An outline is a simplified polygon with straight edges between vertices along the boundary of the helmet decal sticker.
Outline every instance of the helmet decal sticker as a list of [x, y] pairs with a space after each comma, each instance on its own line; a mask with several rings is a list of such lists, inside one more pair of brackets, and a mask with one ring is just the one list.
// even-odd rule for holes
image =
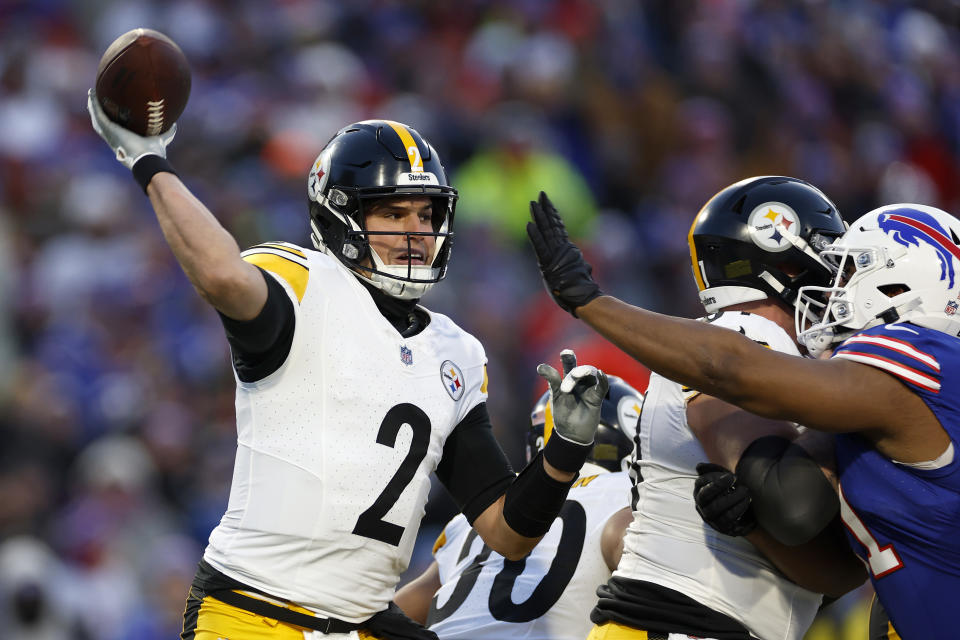
[[458, 366], [450, 360], [445, 360], [441, 366], [441, 380], [446, 391], [454, 401], [458, 401], [462, 396], [464, 392], [463, 376], [462, 372]]
[[748, 225], [750, 237], [755, 244], [766, 251], [778, 252], [789, 249], [794, 244], [781, 232], [785, 230], [792, 234], [799, 234], [797, 223], [799, 219], [793, 209], [783, 203], [769, 202], [757, 206], [750, 214], [748, 218]]
[[621, 430], [632, 440], [636, 433], [636, 428], [640, 415], [642, 404], [642, 398], [628, 395], [621, 398], [618, 404], [617, 411], [618, 419]]
[[904, 246], [914, 245], [919, 247], [920, 240], [932, 246], [939, 256], [941, 267], [940, 281], [944, 281], [949, 273], [949, 288], [954, 288], [955, 274], [953, 258], [960, 260], [960, 248], [953, 243], [948, 233], [937, 221], [934, 217], [925, 212], [909, 208], [904, 208], [883, 212], [878, 219], [879, 228], [892, 237], [894, 241]]
[[401, 140], [406, 151], [410, 164], [410, 173], [418, 173], [424, 171], [423, 162], [420, 151], [408, 129], [402, 124], [394, 121], [386, 120], [385, 122], [397, 133]]

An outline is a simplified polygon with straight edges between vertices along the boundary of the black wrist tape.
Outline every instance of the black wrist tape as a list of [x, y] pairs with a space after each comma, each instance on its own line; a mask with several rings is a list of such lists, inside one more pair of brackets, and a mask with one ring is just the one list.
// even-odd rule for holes
[[813, 538], [828, 525], [840, 508], [837, 494], [818, 465], [801, 446], [779, 436], [766, 436], [757, 439], [746, 448], [736, 467], [737, 480], [750, 490], [753, 510], [759, 524], [778, 541], [789, 546], [801, 545]]
[[579, 471], [588, 456], [592, 452], [594, 443], [584, 445], [565, 439], [554, 432], [552, 436], [548, 439], [543, 451], [544, 458], [554, 467], [561, 471], [573, 473]]
[[560, 482], [549, 476], [543, 466], [543, 456], [542, 451], [525, 467], [506, 491], [503, 512], [504, 519], [509, 526], [520, 535], [533, 538], [542, 536], [549, 530], [552, 523], [559, 513], [566, 499], [567, 494], [577, 476], [568, 482]]
[[151, 154], [142, 157], [133, 165], [132, 170], [133, 176], [146, 194], [148, 185], [153, 176], [158, 173], [165, 172], [177, 175], [169, 162], [165, 158]]

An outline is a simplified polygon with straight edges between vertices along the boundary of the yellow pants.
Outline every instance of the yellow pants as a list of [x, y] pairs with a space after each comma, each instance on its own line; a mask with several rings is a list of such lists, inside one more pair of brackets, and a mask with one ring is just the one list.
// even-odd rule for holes
[[[376, 637], [363, 630], [340, 634], [321, 634], [310, 629], [282, 622], [247, 611], [219, 601], [207, 595], [201, 602], [193, 629], [184, 629], [184, 633], [181, 637], [196, 640], [258, 640], [262, 639], [281, 640], [303, 640], [317, 637], [326, 640], [377, 640]], [[308, 610], [289, 604], [290, 609], [302, 613], [311, 614]]]
[[644, 630], [639, 630], [612, 622], [608, 622], [594, 626], [586, 640], [648, 640], [648, 632]]

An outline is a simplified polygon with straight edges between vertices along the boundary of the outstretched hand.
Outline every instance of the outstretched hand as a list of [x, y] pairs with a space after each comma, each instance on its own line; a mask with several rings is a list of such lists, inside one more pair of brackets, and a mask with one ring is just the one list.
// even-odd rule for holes
[[545, 378], [550, 386], [553, 421], [553, 433], [547, 441], [544, 451], [545, 458], [554, 466], [564, 471], [573, 472], [578, 470], [591, 450], [599, 423], [601, 405], [608, 391], [609, 383], [606, 374], [595, 367], [587, 365], [578, 366], [574, 352], [565, 349], [561, 354], [563, 376], [549, 364], [540, 364], [537, 369], [538, 374]]
[[592, 277], [592, 267], [584, 258], [582, 253], [570, 240], [563, 222], [554, 206], [545, 193], [541, 191], [538, 201], [531, 201], [530, 206], [532, 221], [527, 223], [527, 232], [537, 257], [539, 266], [547, 289], [559, 306], [576, 317], [576, 309], [603, 294]]

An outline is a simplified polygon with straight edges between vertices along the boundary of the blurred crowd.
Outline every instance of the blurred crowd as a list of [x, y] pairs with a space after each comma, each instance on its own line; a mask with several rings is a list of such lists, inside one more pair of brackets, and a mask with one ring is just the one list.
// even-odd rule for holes
[[[84, 103], [102, 52], [120, 34], [139, 25], [161, 30], [180, 44], [191, 63], [194, 87], [169, 156], [186, 182], [244, 246], [275, 239], [308, 246], [306, 171], [326, 140], [347, 122], [376, 117], [405, 121], [434, 142], [460, 195], [450, 275], [424, 301], [481, 338], [490, 360], [490, 408], [503, 447], [516, 465], [524, 464], [522, 444], [532, 402], [545, 387], [533, 368], [566, 347], [643, 388], [647, 373], [558, 310], [544, 293], [524, 234], [528, 201], [544, 188], [568, 220], [606, 290], [660, 311], [700, 316], [685, 240], [692, 217], [712, 194], [732, 181], [758, 174], [787, 174], [808, 180], [822, 188], [851, 220], [882, 202], [917, 201], [960, 212], [960, 2], [897, 0], [461, 0], [450, 2], [383, 0], [2, 0], [0, 15], [0, 636], [9, 640], [176, 638], [187, 587], [209, 531], [225, 508], [235, 448], [234, 386], [227, 345], [217, 316], [192, 290], [162, 239], [146, 198], [91, 130]], [[811, 639], [863, 637], [863, 592], [826, 609]], [[430, 502], [414, 565], [420, 565], [453, 507], [440, 489]]]

